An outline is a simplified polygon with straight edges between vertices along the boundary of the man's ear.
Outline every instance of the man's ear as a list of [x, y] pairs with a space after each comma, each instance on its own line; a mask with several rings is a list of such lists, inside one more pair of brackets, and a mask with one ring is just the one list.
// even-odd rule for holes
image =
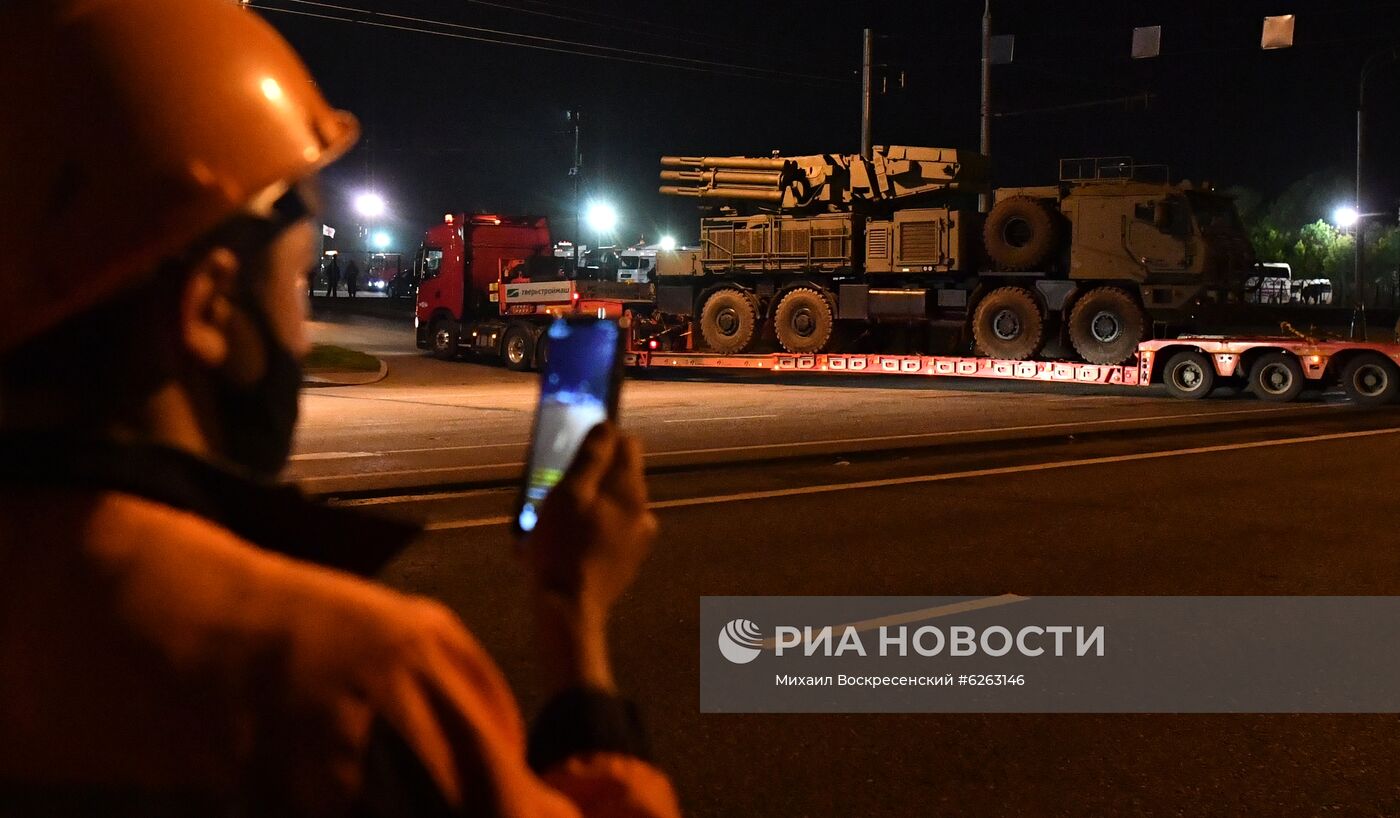
[[235, 286], [239, 265], [237, 256], [225, 248], [215, 247], [195, 262], [189, 273], [180, 302], [180, 335], [191, 356], [211, 369], [221, 368], [228, 358], [232, 343], [230, 323], [234, 320], [234, 312], [229, 295]]

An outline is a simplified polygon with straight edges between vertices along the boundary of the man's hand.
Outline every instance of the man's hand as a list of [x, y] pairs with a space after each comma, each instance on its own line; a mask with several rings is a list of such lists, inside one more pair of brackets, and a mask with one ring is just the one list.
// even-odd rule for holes
[[621, 433], [609, 422], [592, 429], [569, 470], [546, 498], [536, 528], [522, 544], [536, 581], [538, 618], [551, 681], [559, 685], [584, 684], [611, 691], [613, 684], [606, 651], [605, 629], [608, 614], [621, 593], [632, 583], [657, 533], [657, 522], [648, 508], [641, 450], [638, 441]]

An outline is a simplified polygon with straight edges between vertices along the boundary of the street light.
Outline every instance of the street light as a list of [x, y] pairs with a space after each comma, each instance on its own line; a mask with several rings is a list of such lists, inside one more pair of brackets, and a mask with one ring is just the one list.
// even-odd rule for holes
[[387, 209], [385, 201], [379, 194], [371, 192], [364, 192], [357, 195], [354, 200], [354, 207], [359, 214], [368, 218], [377, 218], [383, 215]]
[[659, 249], [666, 251], [673, 251], [676, 247], [676, 240], [671, 235], [663, 235], [659, 242]]
[[373, 242], [375, 247], [380, 250], [386, 250], [390, 245], [392, 240], [390, 234], [384, 231], [378, 231], [373, 236]]
[[616, 209], [606, 202], [596, 201], [589, 204], [585, 214], [585, 218], [590, 228], [600, 236], [613, 233], [618, 223], [618, 215]]
[[1342, 206], [1335, 209], [1333, 213], [1333, 223], [1339, 228], [1345, 230], [1354, 227], [1360, 219], [1361, 215], [1355, 207], [1347, 206]]

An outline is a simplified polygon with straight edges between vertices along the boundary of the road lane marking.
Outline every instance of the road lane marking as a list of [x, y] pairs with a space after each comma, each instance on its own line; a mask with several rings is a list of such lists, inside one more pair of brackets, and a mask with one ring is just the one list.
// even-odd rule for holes
[[293, 461], [327, 460], [332, 459], [346, 459], [370, 457], [376, 457], [380, 454], [376, 452], [313, 452], [297, 454], [292, 455], [289, 459]]
[[[882, 628], [909, 624], [946, 616], [1028, 601], [1030, 597], [1007, 593], [999, 596], [974, 599], [906, 612], [893, 614], [842, 625], [831, 626], [833, 633], [842, 633], [849, 629], [853, 629], [858, 632], [866, 632]], [[764, 639], [760, 646], [766, 650], [772, 650], [776, 645], [776, 638]]]
[[[1151, 416], [1083, 420], [1038, 424], [951, 430], [932, 432], [848, 438], [840, 438], [691, 449], [654, 451], [644, 454], [648, 458], [670, 456], [827, 445], [936, 439], [981, 434], [1080, 428], [1102, 425], [1111, 425], [1168, 420], [1241, 415], [1255, 415], [1323, 408], [1342, 408], [1345, 404], [1295, 405], [1250, 409], [1175, 413]], [[380, 456], [526, 446], [525, 442], [383, 450], [371, 454]], [[394, 476], [491, 467], [523, 467], [524, 463], [494, 463], [379, 472], [366, 472], [365, 476]], [[743, 417], [778, 417], [776, 415], [740, 416]], [[737, 418], [714, 418], [714, 420], [728, 420]]]
[[[648, 504], [651, 509], [666, 509], [780, 498], [940, 482], [1123, 463], [1178, 457], [1400, 434], [1400, 428], [1382, 429], [1247, 442], [1030, 464], [905, 477], [810, 486], [658, 501]], [[425, 527], [433, 531], [496, 525], [510, 522], [510, 517], [491, 517], [478, 519], [439, 521]]]
[[776, 418], [780, 416], [776, 414], [762, 414], [758, 415], [745, 415], [739, 416], [666, 419], [661, 422], [669, 424], [680, 423], [703, 422], [717, 422], [750, 419], [757, 419]]
[[903, 440], [921, 440], [996, 433], [1089, 427], [1097, 425], [1119, 425], [1128, 423], [1247, 414], [1251, 415], [1292, 411], [1296, 412], [1304, 408], [1319, 408], [1292, 405], [1266, 408], [1167, 414], [1163, 415], [1037, 424], [956, 430], [934, 432], [819, 440], [682, 450], [672, 450], [650, 453], [646, 456], [704, 454], [757, 449], [828, 445], [848, 443], [889, 442]]

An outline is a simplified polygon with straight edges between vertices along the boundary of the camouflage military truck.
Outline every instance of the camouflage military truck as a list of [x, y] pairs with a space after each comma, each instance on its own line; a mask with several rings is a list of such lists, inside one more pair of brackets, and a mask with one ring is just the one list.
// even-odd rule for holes
[[1197, 303], [1235, 298], [1254, 266], [1253, 253], [1230, 199], [1206, 188], [1170, 183], [1163, 168], [1136, 165], [1128, 159], [1067, 160], [1054, 186], [997, 189], [989, 214], [977, 214], [971, 197], [986, 189], [986, 161], [981, 155], [949, 149], [891, 146], [875, 148], [871, 159], [838, 154], [792, 157], [662, 157], [662, 193], [726, 202], [724, 211], [702, 219], [699, 249], [658, 256], [657, 310], [694, 322], [705, 347], [725, 355], [751, 351], [769, 328], [779, 345], [791, 353], [824, 352], [839, 343], [841, 329], [885, 322], [962, 326], [980, 354], [1000, 358], [1033, 359], [1055, 334], [1062, 334], [1085, 361], [1116, 364], [1129, 358], [1143, 338], [1171, 332]]

